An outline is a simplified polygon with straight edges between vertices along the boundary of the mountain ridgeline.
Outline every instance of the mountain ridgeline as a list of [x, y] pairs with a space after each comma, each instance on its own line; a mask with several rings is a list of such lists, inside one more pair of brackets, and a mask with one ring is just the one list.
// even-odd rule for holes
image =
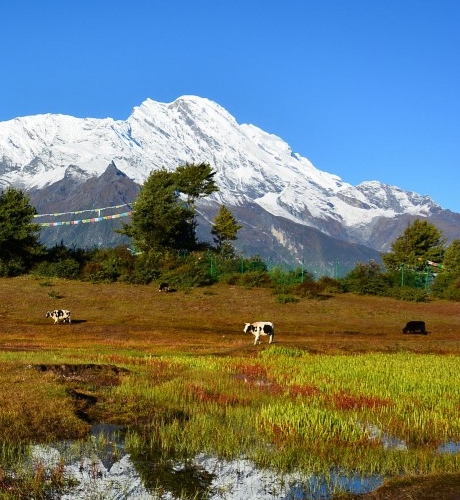
[[53, 223], [42, 228], [41, 240], [49, 246], [58, 243], [76, 247], [113, 246], [130, 242], [113, 230], [129, 220], [128, 214], [141, 186], [151, 171], [162, 168], [172, 171], [180, 164], [207, 162], [217, 172], [215, 178], [219, 191], [198, 202], [198, 238], [212, 242], [210, 231], [213, 219], [222, 203], [229, 208], [242, 226], [235, 244], [238, 251], [246, 256], [257, 254], [266, 259], [296, 266], [302, 262], [322, 267], [338, 261], [345, 265], [380, 259], [380, 254], [389, 250], [392, 243], [415, 218], [422, 218], [436, 225], [449, 241], [460, 237], [460, 214], [443, 209], [429, 197], [374, 181], [352, 186], [337, 176], [317, 169], [305, 158], [293, 152], [284, 140], [252, 125], [240, 124], [223, 108], [210, 100], [194, 96], [184, 96], [171, 103], [160, 103], [147, 99], [125, 120], [82, 118], [51, 114], [22, 117], [0, 123], [0, 187], [11, 185], [26, 191], [40, 214], [54, 214], [36, 220], [42, 223]]

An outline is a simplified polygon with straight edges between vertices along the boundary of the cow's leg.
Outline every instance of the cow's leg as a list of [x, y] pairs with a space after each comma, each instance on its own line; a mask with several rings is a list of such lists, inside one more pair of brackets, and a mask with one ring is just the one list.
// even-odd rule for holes
[[256, 344], [260, 343], [260, 335], [261, 334], [257, 333], [255, 335], [254, 345], [258, 345]]
[[271, 344], [273, 340], [273, 336], [275, 335], [271, 334], [269, 336], [269, 344]]

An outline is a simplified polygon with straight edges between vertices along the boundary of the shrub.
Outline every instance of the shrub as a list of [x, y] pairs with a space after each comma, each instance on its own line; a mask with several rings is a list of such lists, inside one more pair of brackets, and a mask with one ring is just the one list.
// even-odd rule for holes
[[394, 287], [389, 290], [387, 295], [401, 300], [412, 302], [429, 302], [428, 292], [424, 289], [408, 287], [407, 285], [402, 287]]
[[210, 274], [208, 269], [201, 266], [197, 266], [190, 262], [161, 275], [161, 279], [169, 283], [170, 286], [184, 289], [185, 288], [208, 286], [214, 283], [214, 279]]
[[319, 278], [316, 283], [320, 286], [322, 286], [325, 293], [343, 293], [344, 289], [342, 283], [338, 280], [328, 276], [324, 276], [320, 278]]
[[240, 275], [238, 279], [237, 285], [242, 286], [249, 288], [270, 288], [272, 285], [271, 279], [269, 273], [265, 271], [255, 271], [251, 272], [248, 272]]
[[0, 277], [12, 277], [21, 275], [27, 273], [27, 267], [25, 263], [19, 258], [16, 258], [8, 260], [0, 260]]
[[324, 290], [323, 286], [317, 283], [313, 282], [305, 282], [298, 285], [295, 289], [295, 294], [303, 298], [315, 298], [319, 297]]
[[390, 287], [390, 282], [387, 276], [382, 271], [381, 266], [377, 263], [372, 261], [366, 264], [359, 262], [356, 266], [342, 281], [345, 292], [346, 291], [364, 295], [377, 295], [382, 296], [387, 295]]
[[32, 274], [43, 277], [55, 277], [69, 279], [78, 279], [80, 275], [80, 263], [74, 259], [70, 258], [65, 259], [55, 262], [51, 262], [45, 261], [40, 263], [36, 265], [32, 272]]
[[122, 276], [128, 276], [133, 274], [135, 257], [124, 247], [115, 247], [117, 248], [99, 250], [94, 252], [91, 261], [86, 264], [83, 269], [83, 278], [95, 282], [115, 282]]
[[282, 304], [291, 303], [295, 303], [299, 302], [300, 299], [292, 295], [286, 294], [287, 295], [283, 294], [281, 295], [277, 295], [276, 300], [277, 302]]

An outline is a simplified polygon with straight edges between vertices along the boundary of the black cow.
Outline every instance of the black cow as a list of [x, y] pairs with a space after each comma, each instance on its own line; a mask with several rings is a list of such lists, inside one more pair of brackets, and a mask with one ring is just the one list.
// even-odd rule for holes
[[169, 292], [169, 284], [165, 282], [162, 282], [159, 287], [159, 291], [162, 292]]
[[418, 333], [426, 335], [427, 333], [424, 321], [408, 321], [406, 325], [402, 330], [403, 334], [412, 333]]

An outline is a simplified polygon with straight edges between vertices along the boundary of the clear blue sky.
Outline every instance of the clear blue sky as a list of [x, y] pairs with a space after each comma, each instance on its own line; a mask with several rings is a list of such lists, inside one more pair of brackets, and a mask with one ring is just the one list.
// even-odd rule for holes
[[185, 94], [209, 98], [227, 109], [239, 123], [251, 123], [282, 138], [298, 153], [308, 158], [318, 168], [337, 175], [354, 185], [366, 180], [376, 180], [430, 196], [443, 207], [460, 213], [460, 0], [108, 0], [20, 0], [2, 2], [0, 40], [0, 121], [27, 115], [54, 113], [85, 117], [125, 119], [146, 98], [168, 103]]

